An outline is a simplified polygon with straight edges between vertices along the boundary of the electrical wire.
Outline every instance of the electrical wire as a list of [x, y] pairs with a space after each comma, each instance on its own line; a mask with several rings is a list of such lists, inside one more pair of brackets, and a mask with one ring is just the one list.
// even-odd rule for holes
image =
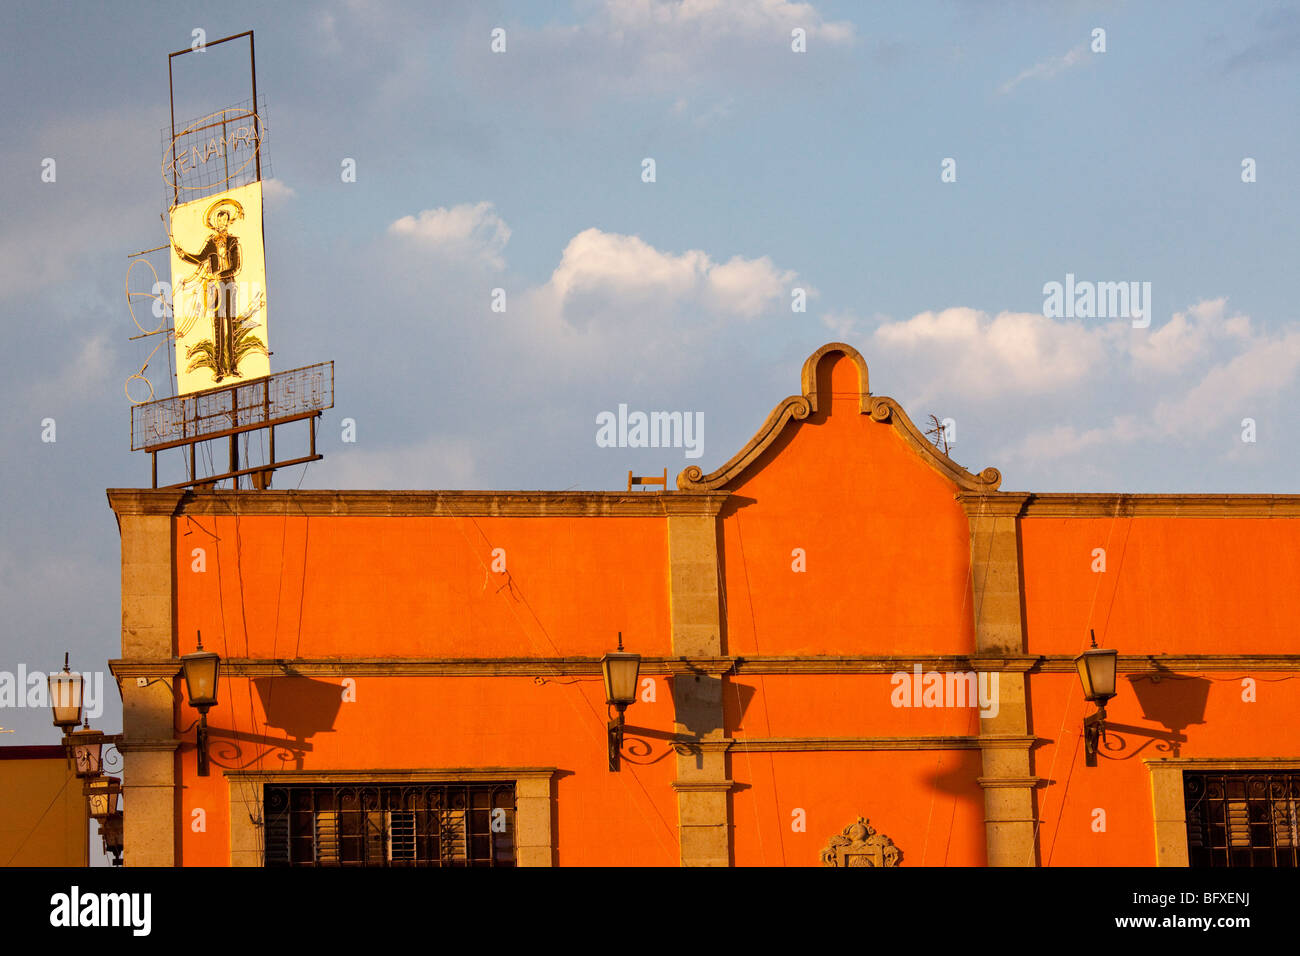
[[9, 858], [5, 865], [7, 867], [11, 865], [31, 837], [36, 831], [55, 804], [66, 790], [68, 785], [76, 777], [66, 777], [63, 784], [32, 827], [27, 833]]
[[[234, 519], [235, 556], [236, 574], [239, 586], [241, 619], [244, 627], [245, 645], [245, 658], [251, 654], [248, 639], [246, 607], [243, 603], [244, 593], [242, 570], [242, 540], [239, 511], [221, 495], [215, 495], [212, 499], [225, 504], [230, 516]], [[278, 640], [278, 626], [281, 603], [288, 516], [286, 512], [282, 529], [279, 576], [280, 585], [277, 590], [276, 624], [273, 630], [272, 660], [274, 659]], [[248, 724], [257, 737], [265, 737], [269, 724], [257, 719], [253, 696], [253, 683], [251, 679], [244, 681], [248, 699]], [[228, 644], [224, 643], [226, 635], [225, 596], [222, 584], [220, 558], [220, 538], [216, 534], [215, 516], [213, 536], [217, 544], [218, 598], [223, 630], [223, 648], [228, 652]], [[307, 541], [310, 517], [301, 513], [308, 524], [304, 534], [304, 557], [298, 625], [298, 645], [295, 649], [295, 660], [300, 652], [302, 613], [305, 597]], [[264, 775], [260, 781], [254, 777], [241, 779], [241, 787], [250, 788], [242, 792], [256, 796], [257, 788], [271, 779]], [[252, 763], [260, 772], [265, 770], [264, 761], [270, 751], [258, 751]], [[260, 853], [265, 851], [264, 826], [256, 826]], [[303, 463], [296, 490], [300, 490], [309, 463]], [[275, 685], [271, 683], [265, 707], [269, 709]], [[260, 802], [245, 797], [245, 807], [257, 806]], [[234, 714], [233, 690], [229, 706]], [[255, 824], [262, 823], [250, 814]]]
[[[485, 562], [456, 519], [461, 518], [468, 520], [488, 547], [490, 554], [492, 543], [472, 516], [456, 514], [449, 503], [445, 502], [440, 492], [435, 492], [438, 503], [453, 519], [453, 523], [464, 539], [471, 553], [485, 570], [490, 572], [490, 566]], [[554, 656], [559, 657], [560, 653], [545, 626], [518, 585], [514, 583], [513, 575], [507, 569], [509, 593], [528, 610]], [[641, 791], [654, 814], [670, 837], [676, 836], [670, 824], [663, 817], [646, 787], [635, 772], [628, 774]], [[585, 694], [578, 694], [603, 731], [608, 724], [608, 716], [602, 719]], [[525, 626], [511, 605], [507, 605], [525, 637], [538, 649], [540, 645]], [[679, 852], [680, 844], [676, 847], [664, 841], [656, 829], [655, 834], [669, 854]], [[571, 695], [564, 695], [567, 703], [578, 713], [582, 714]], [[558, 666], [552, 665], [555, 676], [562, 676]], [[604, 733], [597, 733], [600, 742], [604, 743]], [[642, 817], [647, 818], [643, 810]]]
[[[968, 601], [974, 604], [972, 619], [972, 638], [977, 643], [983, 598], [986, 594], [988, 576], [991, 570], [991, 560], [995, 535], [989, 532], [989, 543], [984, 562], [984, 578], [981, 584], [978, 604], [973, 597], [973, 573], [964, 574], [963, 595], [958, 616], [964, 616]], [[947, 866], [953, 833], [958, 795], [953, 792], [948, 835], [945, 845], [943, 863]], [[930, 814], [927, 819], [925, 838], [922, 853], [923, 863], [927, 851], [934, 806], [938, 788], [931, 787]], [[977, 527], [984, 516], [987, 497], [981, 495], [976, 515]], [[937, 776], [942, 767], [945, 751], [939, 751], [935, 771]], [[978, 708], [974, 720], [976, 736], [980, 734]], [[941, 720], [940, 730], [944, 731], [947, 727], [946, 720]], [[974, 551], [974, 541], [970, 559], [973, 565]], [[977, 700], [978, 704], [978, 679], [977, 675]], [[983, 755], [981, 750], [981, 773]]]
[[[725, 621], [730, 640], [731, 617], [727, 597], [727, 584], [725, 570], [722, 560], [716, 561], [716, 579], [720, 605], [721, 621]], [[735, 664], [725, 677], [730, 677], [730, 684], [735, 694], [737, 722], [743, 719], [745, 709], [737, 679], [738, 673]], [[735, 738], [738, 749], [744, 756], [749, 778], [754, 779], [752, 756], [746, 737]], [[758, 815], [757, 802], [753, 803], [756, 823], [755, 832], [758, 843], [760, 861], [766, 861], [762, 835], [761, 821]], [[778, 806], [778, 828], [784, 824], [781, 820]], [[742, 558], [742, 566], [745, 570], [747, 583], [747, 567]], [[752, 596], [751, 598], [751, 622], [752, 620]]]
[[[1065, 785], [1060, 794], [1061, 807], [1058, 813], [1057, 825], [1053, 833], [1052, 849], [1048, 854], [1048, 866], [1054, 849], [1066, 798], [1068, 794], [1068, 785], [1077, 756], [1079, 737], [1076, 738], [1070, 769]], [[1121, 495], [1116, 502], [1103, 553], [1108, 556], [1110, 552], [1110, 545], [1120, 514], [1123, 499]], [[1039, 845], [1042, 823], [1042, 819], [1035, 819], [1033, 835], [1028, 851], [1027, 863], [1032, 865], [1034, 852], [1041, 852]], [[1070, 713], [1070, 703], [1073, 699], [1074, 687], [1069, 687], [1066, 692], [1068, 698], [1062, 710], [1062, 717], [1056, 740], [1060, 742]], [[1097, 580], [1085, 623], [1091, 632], [1091, 623], [1102, 581], [1100, 575]], [[1059, 744], [1053, 748], [1053, 755], [1047, 779], [1053, 781], [1055, 768], [1061, 749]], [[1127, 548], [1127, 534], [1124, 552], [1122, 552], [1120, 565], [1116, 570], [1116, 590], [1118, 587], [1118, 576], [1123, 564], [1123, 556]], [[1105, 638], [1105, 630], [1103, 626], [1103, 642]], [[1046, 812], [1045, 804], [1042, 811]]]
[[[753, 596], [743, 544], [743, 533], [741, 527], [741, 513], [738, 509], [732, 516], [736, 523], [737, 544], [745, 581], [745, 589], [750, 615], [751, 633], [756, 655], [760, 652], [758, 641], [758, 623], [754, 611]], [[772, 784], [778, 843], [782, 866], [786, 865], [784, 838], [785, 819], [782, 815], [775, 769], [775, 758], [768, 756], [767, 761]], [[767, 737], [772, 738], [770, 710], [766, 693], [765, 675], [756, 675], [758, 687], [755, 692], [761, 692], [764, 719]], [[756, 793], [753, 804], [760, 859], [766, 865], [766, 858], [757, 795]], [[746, 738], [739, 738], [740, 748], [745, 757], [751, 780], [755, 779], [751, 755]], [[739, 682], [732, 680], [736, 695], [738, 720], [744, 711]], [[722, 596], [724, 614], [727, 612], [725, 579], [719, 589]], [[731, 619], [728, 615], [727, 620], [730, 628]]]

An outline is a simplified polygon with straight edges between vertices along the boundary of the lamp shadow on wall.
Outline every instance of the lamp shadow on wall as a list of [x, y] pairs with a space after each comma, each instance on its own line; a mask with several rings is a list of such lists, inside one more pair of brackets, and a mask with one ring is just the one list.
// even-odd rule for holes
[[[734, 719], [735, 729], [740, 729], [746, 711], [756, 692], [755, 688], [705, 674], [677, 675], [670, 683], [675, 712], [683, 730], [675, 735], [674, 747], [681, 753], [695, 755], [696, 769], [703, 769], [703, 751], [700, 744], [711, 736], [715, 739], [726, 736], [727, 704], [735, 703]], [[717, 714], [723, 714], [722, 723], [716, 718]]]
[[[1190, 740], [1183, 732], [1187, 727], [1203, 724], [1211, 682], [1205, 678], [1178, 674], [1162, 668], [1153, 674], [1130, 675], [1127, 679], [1142, 710], [1142, 719], [1163, 725], [1164, 731], [1106, 721], [1101, 753], [1111, 759], [1129, 760], [1153, 743], [1157, 751], [1179, 757], [1182, 744]], [[1140, 746], [1132, 747], [1128, 740], [1129, 736], [1147, 739]]]
[[333, 723], [338, 714], [343, 698], [343, 685], [292, 675], [254, 678], [252, 682], [266, 714], [265, 726], [285, 732], [282, 738], [212, 727], [209, 731], [213, 748], [212, 762], [228, 769], [242, 769], [270, 753], [278, 751], [278, 758], [282, 763], [294, 762], [294, 769], [303, 769], [303, 756], [313, 750], [311, 739], [321, 733], [334, 733]]
[[[736, 696], [738, 709], [735, 722], [738, 726], [755, 693], [755, 688], [736, 684], [728, 685], [720, 678], [699, 672], [699, 674], [673, 676], [668, 682], [675, 712], [680, 721], [682, 731], [671, 733], [661, 730], [630, 725], [625, 728], [626, 759], [631, 763], [644, 765], [658, 762], [672, 752], [694, 755], [697, 769], [703, 769], [703, 742], [725, 736], [723, 727], [713, 715], [723, 711], [723, 694]], [[671, 745], [651, 760], [654, 749], [651, 740], [663, 740]]]

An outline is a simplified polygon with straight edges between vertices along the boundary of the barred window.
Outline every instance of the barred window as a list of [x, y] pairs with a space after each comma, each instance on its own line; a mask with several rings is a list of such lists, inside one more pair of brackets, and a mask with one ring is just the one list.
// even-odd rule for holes
[[515, 866], [515, 783], [494, 783], [317, 785], [284, 786], [267, 784], [264, 789], [264, 864], [272, 866]]
[[1184, 772], [1184, 785], [1190, 866], [1211, 867], [1297, 867], [1300, 859], [1300, 771], [1262, 773], [1243, 771]]

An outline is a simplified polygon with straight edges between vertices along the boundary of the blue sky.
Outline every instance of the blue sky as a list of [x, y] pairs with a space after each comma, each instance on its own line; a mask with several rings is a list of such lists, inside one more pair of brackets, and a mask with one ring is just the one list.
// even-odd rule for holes
[[[167, 123], [167, 57], [202, 27], [208, 39], [255, 29], [260, 89], [268, 104], [267, 276], [274, 368], [336, 359], [337, 404], [322, 424], [323, 462], [277, 475], [277, 487], [622, 489], [626, 473], [718, 467], [797, 386], [800, 362], [825, 341], [847, 340], [868, 358], [874, 392], [898, 398], [918, 422], [933, 412], [957, 422], [952, 456], [973, 470], [1000, 467], [1008, 491], [1291, 492], [1299, 458], [1291, 411], [1300, 395], [1300, 316], [1296, 315], [1300, 9], [1276, 3], [831, 3], [611, 0], [570, 4], [330, 3], [5, 4], [1, 22], [0, 285], [7, 348], [1, 350], [0, 585], [5, 623], [0, 670], [56, 668], [66, 647], [79, 667], [99, 668], [119, 651], [119, 537], [103, 489], [148, 484], [148, 458], [130, 452], [124, 383], [153, 348], [136, 341], [122, 292], [128, 253], [163, 243], [159, 129]], [[1082, 280], [1151, 282], [1154, 311], [1148, 329], [1122, 319], [1046, 319], [1043, 286], [1070, 273]], [[597, 447], [596, 415], [619, 407], [703, 413], [704, 452]], [[230, 44], [178, 61], [180, 118], [246, 98], [244, 52]], [[54, 742], [47, 712], [0, 710], [3, 743]], [[170, 393], [160, 352], [148, 372], [159, 394]], [[357, 442], [340, 442], [342, 418], [356, 419]], [[121, 722], [112, 688], [101, 727]], [[807, 312], [791, 312], [792, 289], [808, 290]], [[507, 312], [491, 312], [491, 289], [506, 289]], [[40, 441], [44, 418], [56, 419], [57, 442]], [[791, 51], [793, 28], [807, 31], [807, 52]], [[956, 182], [941, 182], [941, 162], [956, 159]], [[506, 30], [506, 52], [490, 52], [495, 27]], [[1257, 441], [1242, 442], [1242, 419], [1256, 421]], [[40, 180], [45, 157], [56, 159], [56, 181]], [[656, 160], [656, 182], [641, 181], [645, 157]], [[356, 182], [340, 179], [345, 158], [356, 160]], [[1243, 159], [1255, 160], [1256, 182], [1242, 182]], [[1091, 50], [1094, 29], [1105, 30], [1105, 53]]]

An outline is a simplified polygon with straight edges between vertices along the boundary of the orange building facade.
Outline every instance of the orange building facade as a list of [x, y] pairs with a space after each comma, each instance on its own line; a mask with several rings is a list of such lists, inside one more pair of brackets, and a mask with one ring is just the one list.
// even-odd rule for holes
[[[781, 402], [748, 445], [712, 474], [689, 467], [666, 492], [108, 491], [122, 539], [122, 653], [111, 665], [124, 699], [125, 865], [413, 864], [819, 866], [1295, 865], [1300, 794], [1300, 662], [1292, 626], [1300, 607], [1300, 495], [1046, 494], [1001, 491], [995, 468], [972, 474], [935, 449], [894, 400], [871, 394], [864, 359], [840, 343], [822, 347], [803, 366], [800, 392]], [[1119, 654], [1119, 681], [1096, 767], [1085, 766], [1082, 727], [1089, 712], [1073, 663], [1091, 632]], [[643, 660], [618, 772], [609, 771], [601, 659], [619, 637]], [[211, 773], [197, 775], [195, 717], [174, 675], [199, 635], [223, 660], [218, 704], [209, 712]]]

